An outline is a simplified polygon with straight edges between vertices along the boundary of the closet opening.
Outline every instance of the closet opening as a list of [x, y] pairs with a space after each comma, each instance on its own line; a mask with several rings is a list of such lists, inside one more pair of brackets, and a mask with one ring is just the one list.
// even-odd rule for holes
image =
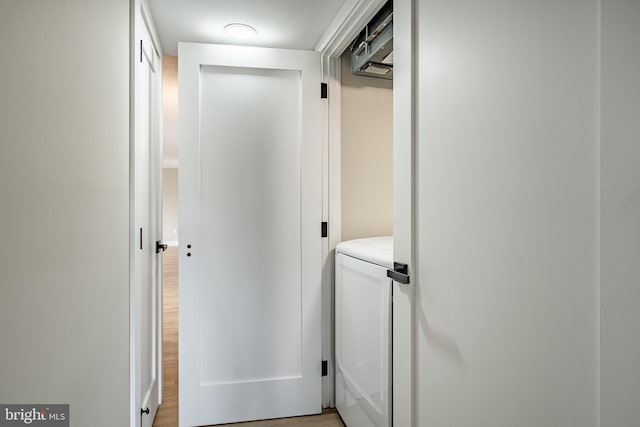
[[339, 136], [340, 170], [340, 237], [335, 249], [334, 303], [335, 405], [345, 425], [355, 427], [374, 425], [384, 427], [392, 426], [392, 315], [391, 306], [393, 281], [387, 275], [387, 270], [394, 270], [393, 245], [394, 182], [393, 170], [393, 4], [389, 1], [368, 23], [339, 57], [338, 71], [340, 123]]

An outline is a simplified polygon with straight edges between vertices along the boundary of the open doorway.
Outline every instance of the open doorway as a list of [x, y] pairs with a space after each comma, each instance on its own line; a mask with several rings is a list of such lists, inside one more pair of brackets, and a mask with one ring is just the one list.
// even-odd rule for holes
[[178, 425], [178, 262], [178, 183], [177, 134], [178, 90], [178, 64], [176, 56], [163, 55], [162, 66], [162, 87], [163, 91], [162, 112], [163, 117], [162, 202], [163, 234], [164, 240], [168, 247], [163, 256], [162, 327], [162, 360], [163, 370], [162, 393], [163, 399], [153, 423], [153, 427], [174, 427]]
[[392, 281], [387, 275], [387, 269], [393, 269], [393, 76], [392, 4], [387, 4], [370, 22], [360, 34], [340, 56], [339, 72], [340, 90], [340, 207], [341, 231], [335, 255], [334, 309], [335, 313], [335, 405], [346, 426], [372, 426], [387, 427], [392, 425], [391, 306]]
[[[339, 240], [392, 234], [392, 125], [392, 99], [391, 82], [372, 78], [351, 76], [348, 50], [344, 56], [343, 70], [345, 98], [343, 124], [348, 123], [344, 130], [347, 134], [343, 156], [346, 161], [343, 168], [345, 180], [343, 188], [344, 200], [348, 198], [342, 211], [347, 224]], [[164, 95], [163, 100], [165, 111], [163, 123], [165, 161], [163, 165], [164, 197], [164, 239], [170, 246], [165, 254], [164, 325], [164, 394], [163, 404], [154, 425], [177, 425], [178, 377], [177, 373], [178, 347], [178, 325], [177, 288], [178, 256], [177, 245], [179, 238], [177, 215], [178, 197], [177, 144], [171, 145], [177, 138], [177, 101], [178, 97], [177, 56], [163, 56]], [[349, 101], [351, 95], [360, 101], [354, 104]], [[168, 419], [163, 416], [168, 411], [173, 411]], [[337, 222], [329, 227], [340, 227]]]
[[[163, 363], [164, 367], [163, 386], [163, 402], [155, 419], [154, 426], [178, 426], [179, 414], [179, 397], [178, 356], [179, 352], [178, 339], [179, 335], [178, 276], [179, 268], [184, 268], [184, 262], [179, 266], [177, 219], [178, 211], [178, 189], [177, 182], [178, 176], [177, 159], [171, 155], [176, 152], [175, 145], [178, 90], [177, 56], [164, 56], [163, 76], [164, 80], [164, 144], [163, 196], [164, 231], [169, 247], [164, 256], [163, 327]], [[321, 415], [305, 418], [305, 425], [316, 425], [341, 427], [343, 426], [336, 412], [329, 410]], [[293, 425], [302, 420], [298, 419], [288, 422]], [[266, 424], [275, 423], [279, 425], [277, 420]]]

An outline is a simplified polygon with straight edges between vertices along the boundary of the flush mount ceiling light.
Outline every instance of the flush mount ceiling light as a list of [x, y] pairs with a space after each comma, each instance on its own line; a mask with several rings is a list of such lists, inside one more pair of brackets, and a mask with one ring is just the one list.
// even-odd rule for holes
[[240, 23], [232, 23], [224, 26], [224, 32], [229, 35], [235, 38], [245, 40], [250, 39], [257, 35], [256, 29], [248, 25]]

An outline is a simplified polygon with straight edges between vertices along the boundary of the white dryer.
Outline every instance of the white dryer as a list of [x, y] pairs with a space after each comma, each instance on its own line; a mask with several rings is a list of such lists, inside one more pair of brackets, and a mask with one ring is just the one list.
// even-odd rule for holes
[[392, 280], [386, 276], [387, 269], [393, 269], [393, 237], [379, 237], [341, 242], [336, 248], [335, 312], [336, 386], [336, 407], [347, 427], [391, 427], [392, 410], [391, 327], [391, 298]]

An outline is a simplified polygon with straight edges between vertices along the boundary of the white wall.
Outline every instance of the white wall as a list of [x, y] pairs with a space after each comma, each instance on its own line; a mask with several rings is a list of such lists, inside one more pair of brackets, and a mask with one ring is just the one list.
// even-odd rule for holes
[[342, 240], [389, 235], [393, 232], [393, 81], [353, 75], [351, 71], [351, 53], [348, 49], [341, 57], [341, 220]]
[[162, 97], [163, 103], [162, 107], [163, 121], [163, 168], [177, 168], [178, 164], [178, 148], [177, 138], [178, 116], [178, 60], [177, 56], [163, 55], [162, 62]]
[[640, 48], [640, 2], [633, 0], [602, 0], [602, 66], [601, 177], [601, 411], [601, 426], [631, 427], [640, 425], [640, 225]]
[[599, 5], [597, 0], [518, 0], [507, 2], [495, 0], [418, 0], [417, 136], [416, 141], [417, 228], [416, 323], [416, 418], [418, 426], [475, 427], [590, 427], [598, 425], [598, 266], [599, 61]]
[[125, 0], [12, 1], [2, 0], [0, 4], [0, 55], [3, 59], [0, 85], [0, 197], [2, 201], [0, 234], [4, 238], [0, 247], [0, 403], [70, 403], [72, 426], [127, 426], [129, 416], [129, 30], [129, 2]]
[[178, 168], [165, 168], [163, 171], [163, 240], [172, 245], [177, 245], [178, 239]]
[[178, 65], [177, 56], [163, 55], [163, 71], [162, 76], [163, 104], [162, 108], [163, 120], [163, 240], [170, 244], [177, 244], [178, 238], [178, 185], [177, 132], [178, 108]]

